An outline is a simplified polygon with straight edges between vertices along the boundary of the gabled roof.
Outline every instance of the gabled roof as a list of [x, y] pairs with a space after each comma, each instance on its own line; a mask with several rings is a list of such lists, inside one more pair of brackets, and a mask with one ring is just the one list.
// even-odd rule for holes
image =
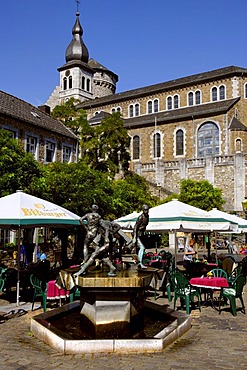
[[130, 118], [124, 120], [124, 126], [130, 128], [142, 126], [154, 125], [155, 119], [157, 124], [160, 122], [163, 123], [167, 121], [168, 122], [179, 120], [193, 119], [201, 117], [212, 115], [222, 114], [228, 111], [240, 98], [236, 98], [232, 99], [224, 100], [212, 103], [204, 104], [177, 109], [170, 110], [151, 114]]
[[5, 92], [0, 91], [0, 114], [7, 116], [12, 117], [20, 121], [26, 122], [42, 129], [45, 129], [70, 138], [77, 139], [76, 135], [60, 121], [56, 119], [34, 106], [24, 101]]
[[92, 117], [89, 121], [90, 126], [91, 125], [95, 125], [101, 123], [103, 119], [108, 117], [112, 115], [111, 114], [107, 112], [103, 111], [100, 112]]
[[152, 85], [123, 92], [108, 96], [87, 101], [79, 104], [78, 107], [86, 109], [95, 108], [101, 106], [105, 104], [109, 104], [123, 101], [127, 99], [137, 99], [141, 97], [162, 92], [173, 89], [176, 89], [188, 86], [192, 86], [200, 83], [204, 83], [212, 80], [219, 79], [223, 77], [228, 77], [240, 75], [247, 75], [247, 69], [245, 68], [234, 66], [227, 67], [215, 70], [201, 73], [173, 80]]
[[247, 131], [247, 127], [242, 123], [235, 117], [232, 118], [234, 119], [232, 119], [230, 124], [229, 129], [233, 131]]

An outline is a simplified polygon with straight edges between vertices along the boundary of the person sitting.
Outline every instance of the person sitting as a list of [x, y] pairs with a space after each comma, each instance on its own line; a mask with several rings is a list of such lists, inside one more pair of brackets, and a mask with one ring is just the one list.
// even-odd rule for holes
[[47, 259], [47, 257], [45, 253], [42, 253], [38, 262], [36, 263], [31, 263], [29, 266], [29, 272], [37, 277], [42, 283], [43, 288], [45, 288], [46, 284], [50, 279], [50, 263]]

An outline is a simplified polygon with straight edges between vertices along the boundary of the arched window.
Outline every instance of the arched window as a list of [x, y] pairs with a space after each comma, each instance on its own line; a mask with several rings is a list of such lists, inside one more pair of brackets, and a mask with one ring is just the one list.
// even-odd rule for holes
[[133, 117], [134, 115], [134, 109], [133, 105], [130, 105], [129, 108], [129, 117]]
[[116, 111], [119, 112], [121, 112], [121, 107], [117, 107]]
[[112, 108], [111, 111], [113, 113], [117, 112], [116, 111], [115, 108]]
[[90, 89], [90, 79], [87, 79], [87, 90], [89, 93]]
[[201, 95], [200, 91], [196, 91], [195, 94], [195, 104], [197, 105], [201, 104]]
[[72, 87], [72, 76], [69, 76], [69, 89], [73, 88]]
[[156, 133], [155, 135], [154, 133], [153, 140], [153, 148], [154, 158], [158, 158], [161, 157], [161, 137], [160, 133]]
[[137, 135], [133, 137], [133, 160], [138, 160], [140, 157], [140, 140], [139, 135], [138, 137]]
[[217, 89], [218, 88], [214, 87], [212, 89], [212, 101], [217, 101]]
[[154, 111], [155, 113], [159, 111], [159, 103], [158, 99], [155, 99], [154, 102]]
[[167, 99], [167, 110], [171, 110], [172, 108], [172, 98], [170, 95]]
[[65, 76], [63, 79], [63, 90], [67, 90], [67, 79]]
[[85, 78], [86, 77], [82, 76], [82, 89], [85, 90]]
[[179, 107], [179, 99], [178, 95], [175, 95], [174, 98], [174, 109], [180, 108]]
[[149, 114], [152, 113], [153, 106], [153, 102], [152, 101], [148, 101], [148, 112]]
[[225, 86], [221, 85], [219, 88], [219, 98], [220, 100], [224, 100], [225, 98]]
[[193, 92], [190, 92], [188, 95], [188, 105], [191, 106], [194, 104], [194, 99]]
[[236, 139], [235, 144], [235, 151], [237, 152], [241, 152], [242, 146], [241, 139]]
[[140, 106], [137, 102], [135, 105], [135, 116], [139, 116], [140, 114]]
[[245, 85], [244, 97], [247, 99], [247, 82]]
[[177, 129], [176, 136], [176, 154], [177, 156], [184, 155], [184, 134], [183, 130], [179, 129], [178, 131]]
[[219, 130], [216, 124], [215, 124], [211, 122], [207, 122], [200, 127], [198, 131], [197, 138], [197, 147], [198, 157], [203, 157], [214, 156], [219, 155]]

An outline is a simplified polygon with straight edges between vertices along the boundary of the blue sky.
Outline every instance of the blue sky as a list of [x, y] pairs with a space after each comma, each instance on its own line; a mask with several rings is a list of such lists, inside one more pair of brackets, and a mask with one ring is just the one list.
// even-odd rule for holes
[[[79, 10], [81, 24], [84, 30], [83, 39], [89, 50], [90, 57], [95, 59], [109, 69], [119, 75], [119, 81], [117, 85], [117, 92], [124, 91], [232, 65], [247, 68], [247, 0], [178, 0], [174, 1], [156, 0], [80, 0]], [[44, 104], [59, 81], [57, 69], [65, 63], [65, 51], [72, 38], [72, 28], [75, 21], [76, 5], [75, 0], [2, 0], [0, 16], [0, 89], [31, 103], [36, 106]]]

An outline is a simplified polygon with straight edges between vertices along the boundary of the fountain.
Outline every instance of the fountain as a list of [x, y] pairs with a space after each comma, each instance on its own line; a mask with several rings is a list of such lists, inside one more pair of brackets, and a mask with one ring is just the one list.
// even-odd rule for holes
[[[178, 311], [174, 311], [165, 306], [160, 306], [154, 301], [145, 300], [145, 290], [152, 279], [158, 272], [156, 268], [145, 272], [137, 270], [136, 265], [128, 270], [122, 270], [118, 272], [117, 278], [109, 278], [106, 271], [88, 273], [85, 277], [78, 276], [78, 282], [81, 292], [81, 299], [31, 318], [31, 330], [35, 336], [60, 352], [67, 354], [109, 352], [121, 353], [159, 351], [179, 337], [191, 327], [191, 317]], [[69, 270], [62, 271], [70, 281]]]
[[[80, 301], [70, 303], [59, 308], [36, 316], [31, 319], [31, 330], [35, 336], [65, 354], [105, 352], [138, 352], [159, 351], [189, 329], [191, 325], [190, 317], [145, 300], [146, 292], [152, 280], [162, 279], [164, 275], [164, 269], [146, 268], [142, 264], [142, 257], [144, 248], [140, 240], [140, 232], [144, 232], [148, 221], [148, 207], [143, 205], [143, 213], [136, 223], [133, 239], [139, 246], [141, 252], [137, 258], [140, 264], [132, 264], [131, 268], [125, 269], [121, 265], [121, 270], [117, 271], [110, 258], [111, 244], [116, 234], [122, 237], [128, 242], [130, 241], [124, 234], [117, 224], [102, 220], [97, 212], [98, 207], [94, 205], [91, 212], [83, 217], [88, 220], [87, 230], [88, 234], [86, 240], [94, 245], [94, 252], [89, 256], [88, 251], [88, 244], [84, 245], [84, 254], [86, 258], [81, 266], [60, 271], [59, 276], [61, 285], [69, 291], [76, 286], [80, 291]], [[104, 267], [99, 271], [92, 269], [96, 259], [103, 256], [101, 261], [106, 263], [110, 269], [109, 273]], [[147, 309], [149, 313], [149, 323], [147, 326]], [[160, 325], [154, 325], [158, 318]], [[149, 327], [150, 334], [144, 331]], [[103, 234], [103, 243], [99, 242]], [[156, 320], [151, 320], [152, 316]]]

